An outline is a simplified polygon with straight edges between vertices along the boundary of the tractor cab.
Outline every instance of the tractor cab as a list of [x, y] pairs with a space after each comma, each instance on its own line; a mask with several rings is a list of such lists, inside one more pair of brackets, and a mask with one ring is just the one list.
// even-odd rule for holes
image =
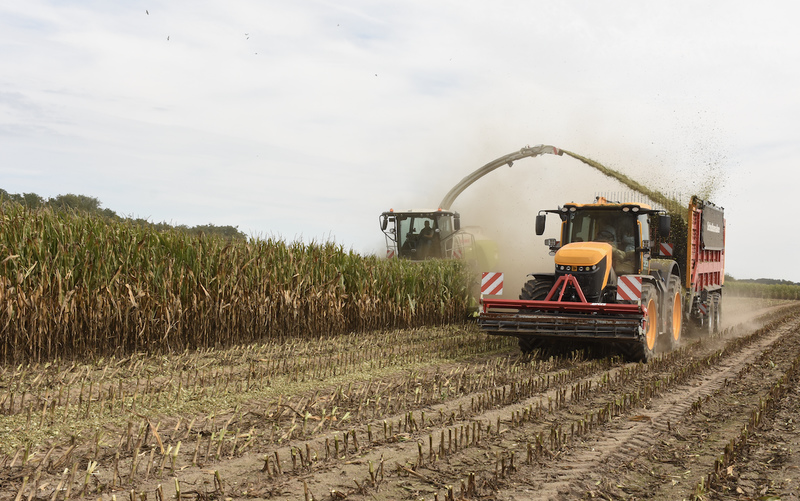
[[[597, 202], [590, 204], [566, 204], [558, 209], [545, 211], [558, 214], [562, 222], [561, 231], [561, 240], [549, 239], [544, 242], [556, 257], [556, 271], [584, 271], [599, 265], [600, 258], [607, 256], [615, 275], [639, 274], [648, 273], [651, 244], [650, 216], [658, 214], [659, 233], [663, 235], [669, 232], [669, 217], [645, 204], [610, 202], [599, 196]], [[544, 230], [544, 213], [537, 216], [537, 234], [541, 235]]]
[[419, 210], [397, 211], [391, 210], [381, 214], [379, 221], [386, 240], [388, 258], [397, 257], [417, 261], [434, 258], [445, 258], [460, 257], [453, 254], [460, 245], [454, 238], [460, 228], [460, 216], [456, 211], [438, 210]]

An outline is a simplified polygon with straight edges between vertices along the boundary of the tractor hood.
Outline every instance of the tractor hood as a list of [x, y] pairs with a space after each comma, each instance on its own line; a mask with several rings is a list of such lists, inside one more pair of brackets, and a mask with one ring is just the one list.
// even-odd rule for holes
[[575, 242], [564, 245], [555, 253], [555, 268], [556, 277], [566, 275], [573, 275], [580, 285], [584, 295], [590, 302], [596, 302], [600, 300], [603, 290], [609, 283], [612, 255], [612, 245], [602, 242]]
[[565, 245], [556, 252], [555, 259], [555, 264], [578, 267], [592, 266], [598, 264], [604, 257], [608, 256], [608, 262], [611, 262], [611, 256], [612, 248], [610, 244], [602, 242], [573, 242]]

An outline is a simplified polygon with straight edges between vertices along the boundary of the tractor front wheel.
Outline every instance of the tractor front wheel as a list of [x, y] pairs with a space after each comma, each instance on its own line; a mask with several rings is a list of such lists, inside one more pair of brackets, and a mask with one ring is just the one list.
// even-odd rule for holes
[[[548, 280], [540, 280], [535, 278], [526, 282], [521, 290], [520, 297], [521, 300], [544, 300], [553, 287], [554, 281]], [[541, 349], [543, 344], [542, 340], [534, 337], [522, 336], [518, 338], [519, 347], [523, 354], [528, 354], [537, 349]]]

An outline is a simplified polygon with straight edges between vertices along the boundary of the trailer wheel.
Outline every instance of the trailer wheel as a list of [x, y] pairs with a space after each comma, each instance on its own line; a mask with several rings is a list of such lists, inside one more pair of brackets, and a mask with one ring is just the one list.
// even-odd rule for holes
[[721, 295], [714, 293], [709, 296], [708, 326], [708, 333], [713, 334], [717, 333], [722, 329], [720, 328], [721, 322]]
[[665, 299], [666, 305], [666, 327], [665, 346], [670, 350], [676, 349], [680, 344], [683, 327], [683, 317], [681, 287], [680, 279], [676, 276], [671, 276], [669, 282], [667, 292]]
[[706, 324], [707, 334], [711, 335], [718, 331], [716, 324], [717, 312], [717, 303], [714, 299], [713, 294], [708, 296], [708, 309], [705, 320]]
[[[545, 300], [555, 281], [547, 280], [540, 280], [535, 278], [526, 282], [521, 290], [520, 297], [521, 300]], [[525, 336], [518, 338], [519, 347], [522, 353], [527, 354], [543, 347], [543, 343], [541, 339]]]

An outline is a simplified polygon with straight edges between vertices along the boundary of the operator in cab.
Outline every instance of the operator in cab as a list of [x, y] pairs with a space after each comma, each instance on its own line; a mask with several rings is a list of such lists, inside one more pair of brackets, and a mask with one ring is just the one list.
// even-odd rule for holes
[[619, 275], [636, 273], [635, 244], [635, 238], [626, 226], [619, 231], [613, 226], [607, 223], [598, 233], [595, 240], [599, 242], [604, 242], [609, 243], [612, 247], [613, 270]]

